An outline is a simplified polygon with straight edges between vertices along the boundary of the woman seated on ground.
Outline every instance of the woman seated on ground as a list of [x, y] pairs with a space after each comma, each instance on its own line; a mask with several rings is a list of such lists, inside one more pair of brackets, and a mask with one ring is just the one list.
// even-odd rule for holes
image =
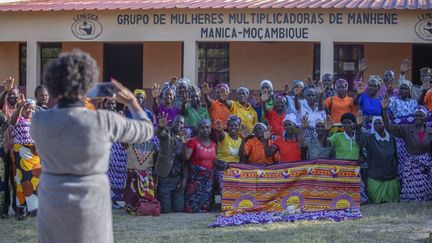
[[378, 95], [378, 91], [380, 88], [380, 84], [381, 82], [379, 76], [371, 76], [368, 81], [366, 92], [365, 90], [365, 86], [363, 82], [358, 82], [357, 93], [358, 93], [353, 102], [356, 105], [358, 105], [364, 116], [381, 116], [381, 99]]
[[[386, 131], [383, 122], [382, 118], [374, 115], [372, 123], [372, 130], [370, 134], [366, 134], [357, 129], [356, 142], [362, 147], [366, 149], [367, 153], [366, 160], [368, 167], [368, 176], [366, 181], [367, 191], [367, 195], [372, 203], [397, 202], [400, 200], [400, 186], [398, 176], [398, 164], [395, 138]], [[359, 126], [363, 125], [361, 118], [357, 120]]]
[[187, 184], [185, 204], [185, 212], [191, 213], [208, 212], [212, 210], [213, 204], [213, 199], [214, 161], [216, 157], [217, 145], [209, 139], [211, 128], [211, 122], [207, 119], [203, 119], [198, 126], [198, 137], [193, 138], [188, 141], [181, 141], [186, 144], [184, 151], [184, 158], [186, 161], [190, 161], [189, 166], [189, 176]]
[[336, 123], [341, 123], [341, 116], [346, 113], [350, 113], [355, 114], [357, 110], [353, 103], [353, 99], [347, 95], [348, 87], [348, 82], [344, 79], [338, 79], [335, 83], [335, 87], [336, 95], [328, 98], [324, 101], [324, 105], [327, 110], [327, 112]]
[[16, 215], [18, 220], [24, 219], [24, 210], [26, 207], [27, 215], [31, 216], [35, 216], [38, 208], [38, 201], [37, 190], [39, 182], [39, 178], [41, 173], [41, 164], [39, 156], [36, 150], [35, 145], [30, 133], [31, 120], [36, 108], [36, 101], [29, 99], [25, 99], [23, 94], [21, 94], [17, 102], [17, 109], [11, 118], [11, 131], [14, 145], [12, 156], [16, 187], [16, 196], [17, 202]]
[[432, 162], [431, 150], [432, 140], [432, 128], [426, 126], [425, 122], [428, 116], [428, 111], [425, 107], [420, 106], [415, 110], [414, 115], [415, 123], [408, 125], [394, 125], [390, 123], [387, 112], [389, 104], [388, 97], [382, 100], [383, 114], [383, 120], [387, 131], [395, 136], [405, 140], [405, 147], [398, 147], [399, 151], [399, 173], [401, 177], [401, 201], [428, 201], [432, 200], [432, 182], [431, 178]]
[[127, 149], [127, 156], [128, 160], [127, 167], [127, 178], [123, 196], [125, 203], [125, 208], [128, 213], [140, 216], [159, 216], [161, 212], [160, 204], [155, 196], [155, 184], [153, 174], [153, 170], [159, 150], [159, 139], [155, 136], [150, 140], [140, 144], [130, 144]]
[[253, 130], [254, 126], [258, 121], [257, 113], [252, 106], [248, 101], [249, 95], [249, 91], [246, 87], [241, 87], [236, 90], [237, 97], [237, 101], [233, 101], [228, 99], [227, 100], [228, 94], [226, 90], [222, 90], [221, 94], [221, 98], [226, 106], [230, 111], [232, 115], [235, 115], [241, 118], [243, 124], [248, 132], [250, 132]]
[[[117, 203], [120, 201], [124, 201], [123, 194], [125, 186], [127, 174], [127, 155], [125, 145], [119, 142], [113, 142], [110, 152], [109, 166], [107, 174], [110, 182], [111, 194], [112, 205], [113, 209], [120, 209], [123, 207]], [[115, 100], [109, 99], [104, 100], [104, 109], [110, 111], [117, 113], [116, 107], [117, 107]]]
[[[333, 152], [333, 148], [326, 146], [326, 141], [328, 133], [325, 128], [325, 124], [324, 120], [317, 120], [315, 124], [315, 130], [316, 136], [310, 137], [305, 139], [304, 145], [307, 150], [306, 153], [306, 159], [310, 160], [319, 159], [328, 159], [332, 158]], [[310, 126], [308, 124], [309, 120], [304, 118], [303, 117], [301, 129], [306, 129]]]
[[[274, 104], [272, 109], [268, 110], [266, 105], [265, 104], [268, 99], [269, 96], [264, 90], [261, 96], [262, 104], [262, 105], [264, 113], [264, 116], [266, 120], [271, 128], [272, 135], [276, 138], [282, 136], [284, 131], [283, 122], [286, 115], [286, 103], [287, 105], [286, 97], [281, 95], [277, 95], [273, 98], [274, 100]], [[273, 100], [272, 103], [273, 105]]]
[[[266, 125], [262, 123], [258, 123], [254, 126], [253, 133], [254, 134], [250, 134], [247, 130], [243, 128], [241, 129], [242, 141], [240, 148], [239, 154], [241, 163], [256, 164], [272, 164], [275, 160], [273, 156], [266, 156], [265, 151], [265, 146], [266, 142], [270, 147], [272, 145], [272, 141], [270, 139], [271, 133], [268, 129]], [[268, 135], [267, 139], [264, 135], [265, 131], [268, 131]]]
[[219, 120], [216, 121], [216, 136], [218, 144], [217, 153], [215, 162], [217, 166], [217, 180], [219, 183], [219, 188], [222, 188], [221, 182], [222, 182], [223, 173], [228, 167], [230, 163], [240, 163], [239, 150], [242, 140], [238, 135], [241, 123], [241, 119], [236, 116], [229, 116], [227, 123], [227, 133], [223, 129], [222, 122]]
[[[159, 115], [163, 113], [167, 114], [168, 116], [168, 125], [171, 125], [172, 122], [176, 116], [181, 114], [181, 110], [176, 106], [173, 105], [173, 101], [175, 97], [175, 90], [168, 86], [163, 90], [160, 89], [160, 85], [158, 84], [154, 84], [152, 89], [153, 103], [153, 110], [156, 117], [158, 119]], [[161, 101], [158, 100], [161, 95]], [[159, 123], [159, 121], [158, 120], [155, 122]]]
[[[277, 138], [271, 146], [267, 143], [265, 143], [265, 153], [266, 157], [270, 157], [274, 156], [279, 151], [279, 162], [289, 162], [302, 160], [302, 152], [301, 147], [305, 147], [304, 142], [302, 130], [301, 129], [299, 134], [296, 133], [296, 116], [293, 114], [287, 114], [283, 122], [284, 130], [283, 136]], [[264, 133], [264, 137], [267, 141], [270, 138], [271, 134], [270, 130], [267, 129]], [[307, 115], [302, 121], [302, 126], [304, 123], [307, 127]]]

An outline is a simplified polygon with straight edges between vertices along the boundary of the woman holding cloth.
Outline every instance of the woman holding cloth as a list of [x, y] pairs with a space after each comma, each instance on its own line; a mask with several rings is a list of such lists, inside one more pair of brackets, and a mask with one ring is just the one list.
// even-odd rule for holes
[[45, 80], [50, 93], [58, 100], [57, 107], [44, 112], [36, 112], [32, 119], [31, 135], [34, 140], [41, 158], [43, 169], [38, 191], [39, 203], [37, 222], [38, 242], [113, 242], [111, 202], [109, 183], [107, 174], [111, 144], [116, 141], [127, 143], [141, 143], [153, 137], [153, 126], [131, 91], [113, 79], [112, 83], [116, 88], [116, 101], [123, 104], [127, 104], [136, 120], [127, 119], [111, 111], [101, 110], [94, 111], [86, 109], [82, 100], [89, 88], [96, 84], [99, 72], [95, 60], [87, 54], [80, 51], [76, 50], [68, 53], [63, 53], [46, 66], [43, 80]]

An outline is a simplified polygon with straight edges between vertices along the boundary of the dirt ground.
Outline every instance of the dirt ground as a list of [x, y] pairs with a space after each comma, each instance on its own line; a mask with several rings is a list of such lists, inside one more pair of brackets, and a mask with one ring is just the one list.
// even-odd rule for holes
[[[187, 214], [181, 213], [162, 215], [158, 217], [141, 217], [128, 215], [122, 210], [114, 210], [113, 216], [114, 236], [116, 242], [231, 242], [371, 242], [432, 242], [432, 202], [427, 203], [397, 203], [377, 205], [366, 205], [362, 207], [363, 219], [341, 222], [319, 221], [305, 221], [293, 223], [277, 223], [218, 228], [208, 228], [207, 225], [213, 222], [217, 215], [216, 213], [202, 214]], [[18, 221], [11, 217], [7, 219], [0, 219], [0, 242], [36, 242], [35, 218], [29, 218], [24, 221]]]

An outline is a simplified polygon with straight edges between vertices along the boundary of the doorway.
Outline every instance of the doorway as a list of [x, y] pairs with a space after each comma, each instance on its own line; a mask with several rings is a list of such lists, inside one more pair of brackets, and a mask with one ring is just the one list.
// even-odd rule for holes
[[412, 73], [412, 80], [414, 84], [421, 85], [420, 78], [420, 69], [424, 67], [432, 67], [431, 59], [432, 55], [432, 45], [422, 44], [416, 44], [414, 45], [413, 46], [413, 52]]
[[110, 80], [110, 78], [114, 78], [121, 82], [124, 85], [131, 90], [138, 88], [142, 88], [143, 84], [143, 44], [141, 43], [134, 44], [118, 43], [104, 43], [104, 68], [103, 81], [106, 82]]
[[349, 91], [353, 91], [354, 87], [354, 80], [356, 76], [358, 69], [358, 63], [360, 59], [364, 57], [364, 50], [363, 45], [351, 44], [335, 44], [334, 49], [334, 80], [342, 78], [348, 81], [349, 87]]

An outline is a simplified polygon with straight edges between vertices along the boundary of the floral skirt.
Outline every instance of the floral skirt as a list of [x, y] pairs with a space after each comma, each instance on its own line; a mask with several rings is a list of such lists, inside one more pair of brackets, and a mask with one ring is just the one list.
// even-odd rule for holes
[[185, 207], [185, 212], [191, 213], [208, 212], [212, 210], [213, 204], [213, 190], [214, 170], [210, 170], [204, 167], [196, 165], [192, 165], [189, 174], [186, 192]]
[[133, 214], [140, 216], [160, 216], [160, 206], [159, 202], [155, 199], [155, 188], [153, 176], [150, 170], [128, 170], [127, 175], [126, 188], [125, 186], [124, 192], [125, 208], [128, 213]]

